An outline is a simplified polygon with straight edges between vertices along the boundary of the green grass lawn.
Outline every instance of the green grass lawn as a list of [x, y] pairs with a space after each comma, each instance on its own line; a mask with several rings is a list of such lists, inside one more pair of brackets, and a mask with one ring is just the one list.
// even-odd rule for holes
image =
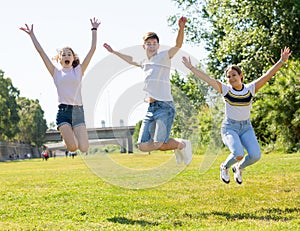
[[[107, 155], [112, 162], [126, 169], [125, 173], [130, 172], [135, 174], [127, 175], [115, 168], [108, 167], [110, 163], [103, 162], [99, 159], [93, 160], [78, 156], [73, 159], [64, 157], [43, 161], [39, 159], [0, 163], [0, 230], [260, 230], [300, 230], [300, 154], [273, 154], [263, 155], [260, 161], [246, 170], [243, 174], [243, 185], [238, 185], [232, 179], [228, 185], [221, 182], [219, 178], [219, 165], [225, 159], [227, 155], [219, 155], [207, 171], [201, 171], [202, 156], [195, 156], [191, 165], [184, 169], [172, 164], [165, 166], [160, 164], [170, 160], [176, 162], [170, 153], [155, 153], [150, 155], [132, 154], [113, 154]], [[132, 181], [137, 181], [137, 190], [130, 184], [126, 187]], [[110, 172], [102, 178], [98, 176]], [[143, 184], [142, 178], [148, 184]], [[155, 183], [162, 178], [161, 182]]]

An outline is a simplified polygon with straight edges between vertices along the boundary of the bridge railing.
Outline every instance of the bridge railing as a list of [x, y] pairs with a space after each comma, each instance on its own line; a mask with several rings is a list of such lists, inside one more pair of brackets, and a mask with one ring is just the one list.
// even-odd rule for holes
[[[88, 135], [89, 140], [98, 139], [123, 139], [124, 141], [122, 145], [121, 152], [126, 152], [126, 147], [124, 147], [124, 145], [126, 146], [126, 139], [127, 141], [128, 153], [133, 153], [133, 149], [132, 136], [134, 132], [135, 128], [135, 126], [124, 126], [120, 127], [114, 127], [94, 128], [89, 128], [87, 129]], [[59, 131], [47, 131], [45, 135], [45, 141], [48, 142], [57, 142], [62, 141], [62, 137]]]

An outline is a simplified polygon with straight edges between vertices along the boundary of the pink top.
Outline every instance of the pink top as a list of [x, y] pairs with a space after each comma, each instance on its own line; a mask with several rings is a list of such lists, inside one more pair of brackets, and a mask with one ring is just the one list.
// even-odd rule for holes
[[61, 69], [55, 68], [54, 75], [53, 77], [55, 85], [57, 89], [58, 96], [58, 100], [59, 104], [76, 105], [82, 105], [81, 85], [81, 81], [83, 76], [82, 74], [82, 70], [80, 65], [79, 65], [74, 68], [67, 69], [63, 68]]

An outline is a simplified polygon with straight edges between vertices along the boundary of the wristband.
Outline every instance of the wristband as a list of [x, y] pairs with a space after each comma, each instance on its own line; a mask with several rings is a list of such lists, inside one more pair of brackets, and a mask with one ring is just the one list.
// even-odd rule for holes
[[93, 28], [90, 30], [97, 30], [97, 28]]
[[279, 60], [279, 61], [284, 64], [286, 64], [286, 62], [282, 59]]

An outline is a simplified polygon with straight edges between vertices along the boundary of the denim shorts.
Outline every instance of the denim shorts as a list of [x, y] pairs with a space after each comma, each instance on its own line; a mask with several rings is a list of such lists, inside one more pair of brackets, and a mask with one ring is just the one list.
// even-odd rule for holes
[[59, 109], [57, 113], [56, 120], [57, 128], [58, 128], [63, 125], [68, 124], [73, 128], [78, 126], [85, 125], [85, 121], [84, 114], [83, 106], [77, 106], [62, 104], [58, 105]]
[[140, 130], [139, 136], [138, 143], [145, 143], [160, 142], [164, 143], [168, 142], [172, 125], [173, 123], [176, 111], [173, 101], [154, 101], [153, 103], [149, 103], [148, 109], [145, 117], [143, 120]]

